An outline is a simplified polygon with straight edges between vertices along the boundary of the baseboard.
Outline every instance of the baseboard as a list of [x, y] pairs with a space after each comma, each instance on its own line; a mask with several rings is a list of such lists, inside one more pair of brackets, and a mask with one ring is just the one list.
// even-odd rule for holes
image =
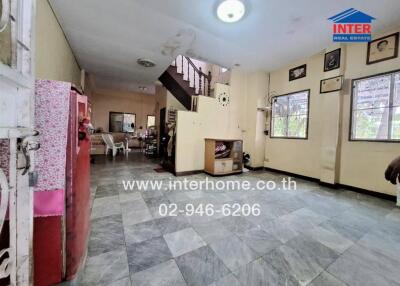
[[282, 170], [265, 167], [264, 166], [264, 170], [276, 173], [282, 174], [293, 177], [310, 181], [319, 183], [320, 181], [319, 179], [311, 177], [298, 174], [285, 171]]
[[397, 197], [393, 195], [382, 193], [376, 192], [369, 190], [364, 189], [352, 186], [341, 184], [337, 184], [338, 187], [342, 188], [359, 193], [368, 195], [379, 198], [395, 202], [397, 201]]
[[358, 187], [335, 183], [336, 184], [332, 184], [324, 182], [323, 182], [319, 179], [307, 176], [297, 174], [272, 168], [264, 167], [264, 170], [271, 172], [273, 172], [286, 175], [305, 180], [318, 183], [320, 185], [334, 189], [342, 188], [345, 189], [355, 192], [368, 195], [379, 198], [387, 200], [396, 202], [397, 198], [396, 196], [388, 194], [382, 193], [377, 192], [361, 188]]
[[244, 167], [252, 171], [257, 171], [262, 170], [265, 168], [261, 166], [260, 167], [256, 167], [246, 166]]
[[203, 170], [195, 170], [193, 171], [188, 171], [178, 172], [174, 172], [174, 175], [178, 177], [179, 176], [186, 176], [193, 175], [197, 174], [202, 173], [205, 171]]

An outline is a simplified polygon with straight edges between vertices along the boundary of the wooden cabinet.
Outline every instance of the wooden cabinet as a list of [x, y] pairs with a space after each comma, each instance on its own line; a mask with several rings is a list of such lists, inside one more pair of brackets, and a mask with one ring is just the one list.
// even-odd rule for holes
[[242, 160], [243, 156], [242, 146], [243, 146], [242, 140], [223, 139], [207, 138], [205, 140], [205, 172], [212, 175], [226, 175], [238, 173], [242, 173], [243, 164]]

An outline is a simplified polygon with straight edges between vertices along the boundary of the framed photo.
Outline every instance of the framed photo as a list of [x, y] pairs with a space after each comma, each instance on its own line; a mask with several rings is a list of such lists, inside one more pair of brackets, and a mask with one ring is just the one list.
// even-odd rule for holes
[[330, 78], [321, 80], [320, 83], [320, 93], [327, 93], [341, 90], [342, 88], [343, 80], [343, 76], [337, 76]]
[[334, 50], [325, 54], [324, 63], [324, 72], [325, 72], [337, 69], [340, 67], [341, 51], [340, 47], [339, 49]]
[[367, 64], [371, 64], [391, 59], [398, 57], [399, 32], [393, 34], [374, 40], [368, 43], [367, 56]]
[[289, 81], [296, 80], [301, 78], [306, 77], [306, 64], [290, 69], [289, 72]]

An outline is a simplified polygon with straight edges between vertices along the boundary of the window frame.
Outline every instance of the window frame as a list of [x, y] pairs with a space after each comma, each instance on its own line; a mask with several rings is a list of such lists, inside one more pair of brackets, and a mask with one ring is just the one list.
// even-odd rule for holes
[[[147, 115], [146, 125], [146, 129], [147, 129], [152, 126], [156, 126], [156, 116], [151, 114], [149, 115]], [[149, 126], [148, 122], [149, 124], [149, 117], [154, 117], [154, 125]]]
[[400, 143], [400, 139], [376, 139], [378, 140], [370, 139], [354, 139], [352, 138], [353, 118], [353, 113], [354, 93], [355, 87], [354, 85], [356, 81], [387, 75], [390, 74], [400, 73], [400, 69], [396, 69], [398, 70], [394, 70], [386, 72], [365, 76], [358, 78], [352, 79], [351, 84], [350, 108], [350, 118], [349, 122], [348, 141], [351, 142], [360, 142], [391, 143]]
[[[311, 96], [310, 98], [311, 90], [309, 89], [303, 89], [305, 90], [301, 90], [284, 94], [275, 96], [274, 95], [271, 99], [271, 111], [270, 124], [270, 128], [269, 137], [272, 139], [282, 139], [303, 140], [308, 140], [309, 136], [309, 122], [310, 106], [310, 102]], [[294, 94], [301, 93], [303, 92], [307, 92], [307, 97], [308, 101], [307, 108], [307, 121], [305, 137], [282, 136], [273, 136], [272, 133], [272, 124], [273, 118], [272, 114], [273, 110], [273, 103], [272, 101], [276, 98], [293, 95]]]

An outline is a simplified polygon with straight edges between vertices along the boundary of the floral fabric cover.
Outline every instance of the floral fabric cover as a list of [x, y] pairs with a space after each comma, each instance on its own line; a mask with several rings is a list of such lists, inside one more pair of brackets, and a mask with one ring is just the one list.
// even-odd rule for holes
[[66, 153], [68, 128], [68, 125], [71, 84], [66, 82], [53, 81], [49, 80], [36, 80], [35, 121], [36, 128], [40, 133], [39, 137], [40, 147], [36, 154], [36, 165], [35, 167], [39, 174], [38, 181], [35, 191], [65, 190]]

